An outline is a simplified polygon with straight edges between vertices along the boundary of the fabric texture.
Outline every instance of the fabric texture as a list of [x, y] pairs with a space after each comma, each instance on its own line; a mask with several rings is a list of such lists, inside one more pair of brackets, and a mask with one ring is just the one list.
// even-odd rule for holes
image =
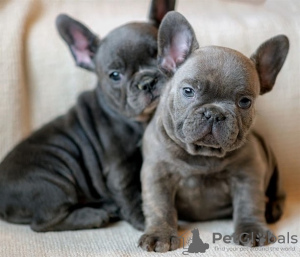
[[[93, 74], [76, 67], [69, 50], [56, 31], [55, 18], [60, 13], [66, 13], [83, 22], [93, 31], [104, 37], [111, 29], [130, 21], [146, 21], [150, 0], [0, 0], [0, 134], [0, 160], [4, 157], [13, 146], [32, 131], [58, 115], [65, 113], [69, 107], [73, 105], [79, 93], [94, 87], [97, 80]], [[269, 141], [277, 157], [287, 193], [287, 201], [285, 213], [281, 220], [274, 225], [270, 226], [277, 235], [296, 235], [300, 241], [300, 154], [300, 83], [300, 0], [177, 0], [177, 10], [187, 17], [194, 28], [200, 45], [218, 45], [232, 48], [250, 56], [262, 42], [278, 34], [286, 34], [290, 40], [290, 51], [285, 64], [277, 79], [274, 89], [269, 93], [259, 98], [257, 108], [257, 116], [255, 128]], [[149, 256], [182, 256], [183, 249], [164, 254], [146, 253], [137, 247], [137, 240], [141, 234], [123, 221], [102, 229], [71, 232], [55, 232], [40, 234], [31, 231], [28, 226], [16, 225], [0, 222], [0, 256], [31, 256]], [[201, 240], [211, 245], [203, 256], [300, 256], [300, 244], [283, 243], [261, 248], [257, 250], [240, 247], [220, 241], [212, 243], [212, 232], [230, 235], [233, 231], [232, 220], [195, 223], [183, 223], [179, 234], [187, 233], [194, 228], [199, 228]]]

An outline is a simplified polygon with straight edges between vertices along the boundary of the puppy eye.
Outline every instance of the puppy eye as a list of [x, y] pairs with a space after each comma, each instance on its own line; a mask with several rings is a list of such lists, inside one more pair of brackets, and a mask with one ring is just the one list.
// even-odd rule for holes
[[120, 81], [121, 79], [121, 74], [119, 72], [115, 71], [111, 73], [110, 72], [109, 76], [111, 80], [116, 81]]
[[242, 97], [238, 103], [238, 106], [243, 109], [247, 109], [251, 106], [252, 102], [251, 99], [247, 98], [248, 97], [243, 97], [243, 99]]
[[195, 92], [192, 88], [188, 87], [183, 88], [183, 92], [182, 90], [184, 96], [188, 98], [191, 98], [195, 96]]

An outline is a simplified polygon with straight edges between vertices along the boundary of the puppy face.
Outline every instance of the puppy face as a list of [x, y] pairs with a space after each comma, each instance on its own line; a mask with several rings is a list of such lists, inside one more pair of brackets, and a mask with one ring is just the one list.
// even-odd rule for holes
[[207, 47], [198, 49], [175, 74], [171, 82], [172, 86], [170, 93], [169, 107], [174, 115], [174, 123], [175, 133], [178, 139], [186, 145], [186, 149], [192, 154], [223, 156], [227, 151], [231, 151], [237, 148], [241, 145], [253, 122], [254, 114], [254, 102], [259, 93], [259, 79], [253, 62], [241, 54], [233, 50], [219, 47]]
[[147, 23], [130, 23], [114, 30], [102, 41], [95, 58], [95, 71], [101, 81], [100, 85], [101, 89], [101, 93], [103, 93], [109, 98], [108, 102], [113, 103], [113, 107], [128, 117], [133, 117], [138, 120], [142, 120], [147, 117], [147, 113], [151, 113], [156, 106], [159, 98], [162, 86], [166, 79], [158, 69], [156, 60], [157, 54], [157, 29], [153, 26]]
[[68, 45], [77, 65], [78, 66], [91, 71], [97, 75], [99, 83], [96, 91], [100, 99], [105, 100], [105, 104], [115, 111], [129, 118], [132, 118], [138, 121], [147, 121], [158, 104], [158, 99], [166, 77], [157, 69], [157, 31], [162, 19], [167, 12], [174, 9], [175, 5], [175, 0], [152, 0], [151, 5], [149, 19], [149, 23], [130, 23], [122, 26], [114, 30], [101, 40], [84, 25], [66, 15], [58, 15], [56, 22], [57, 28], [61, 36]]
[[[286, 57], [288, 49], [288, 39], [284, 36], [278, 36], [262, 44], [254, 55], [250, 59], [235, 50], [215, 46], [199, 48], [192, 28], [181, 14], [173, 12], [166, 16], [162, 23], [159, 34], [159, 61], [161, 69], [171, 78], [162, 101], [165, 106], [160, 109], [164, 110], [163, 121], [167, 132], [174, 141], [184, 147], [187, 152], [193, 155], [224, 157], [226, 153], [234, 150], [241, 146], [244, 142], [253, 122], [255, 111], [254, 106], [257, 96], [271, 90], [275, 82], [276, 77], [282, 66]], [[171, 24], [177, 23], [176, 27]]]

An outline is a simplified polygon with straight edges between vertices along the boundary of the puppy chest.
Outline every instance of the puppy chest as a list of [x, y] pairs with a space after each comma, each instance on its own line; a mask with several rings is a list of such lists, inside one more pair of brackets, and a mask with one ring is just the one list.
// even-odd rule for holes
[[180, 218], [190, 220], [204, 220], [220, 218], [227, 217], [232, 214], [232, 202], [229, 182], [227, 179], [207, 176], [198, 175], [200, 176], [191, 176], [187, 178], [183, 178], [179, 183], [178, 189], [176, 193], [176, 207]]

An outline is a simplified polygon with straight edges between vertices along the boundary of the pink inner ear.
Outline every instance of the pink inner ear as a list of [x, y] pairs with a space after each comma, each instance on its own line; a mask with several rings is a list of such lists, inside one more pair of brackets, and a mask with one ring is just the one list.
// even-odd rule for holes
[[187, 32], [182, 30], [173, 37], [171, 43], [170, 48], [166, 50], [166, 52], [165, 56], [162, 61], [161, 66], [166, 70], [174, 72], [179, 65], [185, 61], [187, 53], [190, 47], [190, 36]]
[[175, 29], [175, 30], [173, 34], [171, 32], [171, 42], [166, 42], [163, 51], [161, 62], [161, 66], [164, 70], [175, 73], [177, 67], [185, 61], [188, 56], [189, 50], [191, 49], [192, 37], [191, 31], [187, 29], [185, 25], [180, 27]]
[[89, 43], [85, 36], [79, 31], [75, 29], [71, 29], [71, 33], [73, 37], [74, 43], [75, 44], [71, 46], [71, 48], [76, 57], [77, 62], [80, 63], [84, 63], [88, 64], [91, 63], [91, 53], [89, 49], [88, 50], [88, 45]]
[[88, 46], [88, 42], [86, 38], [81, 32], [76, 29], [71, 29], [71, 31], [70, 31], [73, 38], [75, 47], [79, 50], [83, 50], [87, 48]]
[[71, 50], [72, 48], [74, 55], [75, 53], [77, 63], [79, 64], [80, 63], [91, 64], [91, 59], [90, 54], [91, 54], [89, 50], [85, 49], [86, 50], [79, 50], [75, 47], [77, 46], [71, 46]]
[[186, 57], [186, 55], [189, 49], [189, 40], [190, 42], [189, 34], [185, 31], [181, 31], [181, 32], [177, 34], [173, 37], [172, 42], [170, 54], [173, 58], [175, 63], [176, 63], [176, 66], [184, 61]]
[[176, 68], [176, 65], [174, 61], [171, 57], [167, 56], [168, 57], [163, 58], [161, 63], [161, 67], [166, 70], [169, 71], [175, 72]]

